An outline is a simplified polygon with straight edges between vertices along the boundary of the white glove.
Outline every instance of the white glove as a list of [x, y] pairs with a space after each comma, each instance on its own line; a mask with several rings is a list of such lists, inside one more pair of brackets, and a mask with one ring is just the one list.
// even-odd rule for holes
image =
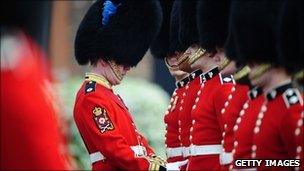
[[166, 169], [170, 171], [179, 171], [181, 166], [186, 165], [188, 163], [188, 159], [186, 160], [177, 162], [167, 163], [166, 165]]

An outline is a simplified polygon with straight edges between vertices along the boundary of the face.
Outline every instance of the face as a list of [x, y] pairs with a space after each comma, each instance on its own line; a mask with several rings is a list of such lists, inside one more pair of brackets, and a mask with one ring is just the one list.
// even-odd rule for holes
[[233, 75], [237, 70], [236, 64], [235, 61], [232, 61], [220, 72], [224, 75]]
[[131, 67], [118, 64], [114, 61], [110, 61], [108, 62], [113, 73], [116, 78], [115, 81], [115, 83], [119, 84], [122, 80], [126, 74], [130, 69]]
[[93, 71], [99, 74], [104, 76], [110, 83], [110, 84], [115, 85], [120, 84], [121, 81], [129, 70], [130, 70], [130, 67], [117, 64], [116, 63], [115, 61], [105, 61], [101, 59], [97, 62], [96, 66], [93, 69]]
[[[185, 77], [187, 74], [187, 73], [178, 69], [176, 69], [168, 67], [170, 74], [174, 77], [175, 77], [176, 80], [178, 80]], [[182, 53], [176, 52], [175, 54], [171, 56], [166, 58], [165, 60], [166, 60], [168, 65], [170, 66], [174, 66], [179, 67], [177, 66], [178, 62], [178, 59], [181, 54]]]
[[249, 78], [252, 85], [255, 86], [264, 87], [266, 84], [268, 80], [270, 80], [271, 75], [269, 70], [267, 70], [260, 75], [259, 76], [255, 75], [259, 72], [260, 68], [261, 65], [259, 64], [249, 64], [248, 66], [250, 67]]
[[179, 59], [179, 61], [183, 61], [183, 62], [179, 64], [180, 71], [181, 70], [186, 72], [190, 72], [189, 73], [197, 69], [200, 69], [198, 68], [194, 65], [193, 67], [191, 63], [190, 65], [189, 62], [190, 58], [189, 57], [194, 55], [199, 49], [200, 47], [197, 45], [195, 44], [191, 46], [183, 53]]

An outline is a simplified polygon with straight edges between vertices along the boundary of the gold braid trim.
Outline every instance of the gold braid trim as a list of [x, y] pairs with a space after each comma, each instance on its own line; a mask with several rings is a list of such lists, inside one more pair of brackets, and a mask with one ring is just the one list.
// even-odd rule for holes
[[152, 155], [154, 156], [148, 157], [149, 163], [150, 161], [149, 171], [159, 171], [161, 166], [164, 167], [165, 167], [167, 162], [161, 158], [157, 156], [156, 156]]
[[294, 76], [295, 79], [299, 81], [299, 80], [303, 80], [304, 78], [304, 69], [300, 70], [302, 71], [297, 72]]
[[219, 70], [222, 70], [230, 64], [231, 62], [226, 56], [223, 61], [219, 66], [219, 68], [218, 66]]
[[202, 48], [199, 48], [193, 55], [189, 56], [189, 63], [190, 65], [194, 63], [196, 61], [206, 53], [206, 50]]
[[106, 87], [107, 88], [111, 89], [112, 85], [111, 84], [104, 76], [93, 73], [86, 73], [85, 76], [85, 80], [88, 81], [93, 81], [97, 82], [97, 83], [102, 85]]
[[252, 78], [253, 80], [258, 78], [262, 76], [264, 73], [264, 72], [268, 70], [271, 66], [270, 64], [261, 64], [256, 71], [257, 72], [252, 73]]
[[234, 79], [237, 81], [241, 79], [249, 74], [250, 70], [249, 66], [245, 65], [247, 66], [245, 66], [240, 70], [233, 75]]
[[108, 64], [109, 62], [111, 69], [112, 67], [112, 70], [117, 78], [117, 79], [121, 81], [123, 78], [124, 77], [120, 74], [117, 64], [116, 64], [112, 61], [108, 61]]

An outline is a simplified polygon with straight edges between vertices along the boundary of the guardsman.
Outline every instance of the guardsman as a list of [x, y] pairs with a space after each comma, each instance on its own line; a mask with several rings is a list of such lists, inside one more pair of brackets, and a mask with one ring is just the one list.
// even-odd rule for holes
[[168, 108], [164, 117], [164, 121], [166, 129], [165, 132], [165, 142], [166, 148], [167, 162], [174, 162], [183, 160], [183, 148], [180, 141], [179, 122], [179, 108], [182, 108], [183, 106], [181, 102], [185, 98], [181, 95], [185, 92], [185, 87], [189, 81], [189, 78], [187, 77], [188, 73], [179, 70], [177, 64], [177, 60], [180, 54], [181, 48], [178, 40], [179, 12], [179, 4], [176, 0], [173, 5], [173, 1], [160, 1], [163, 8], [163, 21], [161, 29], [159, 34], [157, 38], [153, 43], [150, 49], [153, 56], [160, 59], [164, 59], [170, 73], [176, 80], [176, 88], [173, 93]]
[[[231, 91], [233, 91], [234, 81], [232, 77], [223, 77], [220, 71], [226, 67], [229, 63], [224, 55], [223, 48], [226, 37], [226, 34], [210, 28], [218, 28], [220, 23], [212, 23], [217, 20], [214, 20], [198, 13], [199, 20], [191, 27], [186, 22], [182, 28], [181, 27], [180, 37], [182, 44], [185, 44], [188, 48], [184, 54], [185, 58], [181, 58], [181, 67], [187, 66], [193, 69], [199, 69], [204, 72], [199, 77], [199, 86], [194, 95], [194, 100], [191, 106], [191, 115], [189, 123], [189, 153], [190, 157], [187, 169], [190, 170], [207, 170], [213, 169], [218, 170], [221, 168], [220, 161], [220, 154], [224, 151], [221, 142], [224, 125], [223, 118], [221, 111], [225, 103], [230, 97]], [[207, 13], [216, 10], [204, 3], [211, 3], [204, 1], [199, 1], [189, 9], [185, 11], [201, 11], [201, 9], [207, 6], [209, 7], [203, 10]], [[227, 10], [230, 7], [224, 3], [217, 6], [218, 15], [228, 15]], [[198, 28], [199, 38], [196, 42], [190, 39], [188, 35], [195, 32], [188, 28]], [[194, 3], [193, 1], [187, 2], [185, 1], [182, 6], [186, 7]], [[215, 14], [208, 14], [208, 16], [219, 17]], [[190, 12], [188, 12], [185, 16], [191, 16]], [[192, 15], [197, 16], [196, 12]], [[202, 21], [202, 17], [206, 17]], [[226, 25], [221, 23], [221, 26]], [[204, 27], [201, 26], [203, 23]]]
[[[192, 45], [198, 43], [198, 35], [196, 27], [196, 20], [189, 20], [188, 16], [195, 16], [196, 13], [194, 9], [198, 1], [176, 1], [180, 6], [180, 10], [178, 15], [180, 16], [180, 23], [179, 21], [180, 28], [178, 32], [178, 39], [181, 40], [181, 45], [183, 53], [179, 58], [178, 64], [180, 69], [189, 72], [188, 80], [190, 81], [185, 86], [185, 90], [182, 95], [182, 106], [178, 108], [179, 112], [179, 127], [180, 137], [182, 149], [182, 154], [184, 159], [188, 159], [190, 155], [189, 150], [190, 142], [189, 137], [190, 139], [191, 113], [192, 107], [195, 101], [195, 98], [200, 87], [200, 76], [203, 72], [199, 68], [195, 69], [191, 68], [186, 65], [184, 59], [188, 60], [188, 56], [193, 56], [192, 52], [184, 52]], [[186, 170], [186, 165], [183, 169], [181, 170]], [[200, 52], [201, 51], [195, 51]]]
[[[297, 142], [298, 137], [302, 135], [299, 126], [302, 122], [301, 117], [303, 110], [303, 100], [298, 90], [291, 85], [291, 75], [301, 68], [300, 60], [290, 62], [290, 56], [277, 50], [277, 45], [282, 43], [284, 39], [278, 39], [279, 18], [282, 6], [282, 2], [258, 1], [260, 2], [234, 2], [232, 8], [230, 32], [235, 39], [237, 50], [241, 59], [250, 65], [251, 70], [249, 76], [252, 84], [260, 86], [264, 91], [264, 100], [260, 101], [259, 107], [251, 107], [249, 104], [246, 109], [239, 113], [243, 116], [234, 128], [236, 132], [234, 146], [234, 160], [244, 158], [248, 159], [248, 154], [251, 159], [294, 159], [298, 158], [302, 148]], [[263, 162], [258, 168], [249, 168], [261, 170], [267, 169], [271, 170], [280, 169], [290, 169], [290, 167], [264, 167], [268, 163]], [[247, 146], [251, 146], [250, 150]]]
[[161, 9], [159, 2], [154, 0], [142, 1], [121, 1], [99, 0], [92, 4], [82, 21], [78, 29], [75, 42], [75, 54], [77, 62], [81, 65], [90, 64], [92, 68], [91, 72], [86, 74], [84, 82], [78, 92], [76, 98], [74, 109], [74, 118], [80, 133], [89, 152], [93, 170], [165, 170], [166, 163], [158, 157], [155, 156], [153, 151], [145, 139], [138, 131], [131, 115], [120, 97], [112, 91], [112, 86], [119, 84], [129, 69], [137, 64], [142, 58], [157, 34], [162, 20]]
[[[284, 1], [279, 27], [279, 35], [278, 33], [279, 39], [278, 47], [279, 53], [279, 58], [285, 59], [288, 64], [286, 68], [294, 68], [294, 67], [298, 68], [296, 73], [292, 76], [298, 83], [299, 89], [301, 93], [303, 99], [303, 87], [304, 75], [303, 77], [304, 69], [303, 71], [304, 65], [301, 61], [301, 57], [304, 56], [304, 28], [303, 21], [304, 17], [303, 8], [303, 2], [299, 0], [295, 1]], [[296, 138], [296, 159], [300, 159], [301, 163], [301, 167], [296, 167], [296, 170], [304, 170], [304, 130], [303, 126], [304, 118], [304, 113], [302, 108], [302, 112], [300, 114], [300, 118], [298, 119], [296, 128], [294, 133]], [[296, 115], [297, 110], [294, 110], [294, 115]]]

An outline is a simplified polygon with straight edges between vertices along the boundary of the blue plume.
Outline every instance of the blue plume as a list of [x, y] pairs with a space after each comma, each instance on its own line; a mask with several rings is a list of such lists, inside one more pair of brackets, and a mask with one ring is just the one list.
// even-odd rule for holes
[[102, 25], [107, 25], [109, 23], [110, 17], [116, 13], [117, 11], [117, 6], [115, 6], [115, 5], [112, 1], [108, 0], [106, 0], [103, 4], [104, 8], [103, 6], [102, 17], [103, 17], [102, 20]]

